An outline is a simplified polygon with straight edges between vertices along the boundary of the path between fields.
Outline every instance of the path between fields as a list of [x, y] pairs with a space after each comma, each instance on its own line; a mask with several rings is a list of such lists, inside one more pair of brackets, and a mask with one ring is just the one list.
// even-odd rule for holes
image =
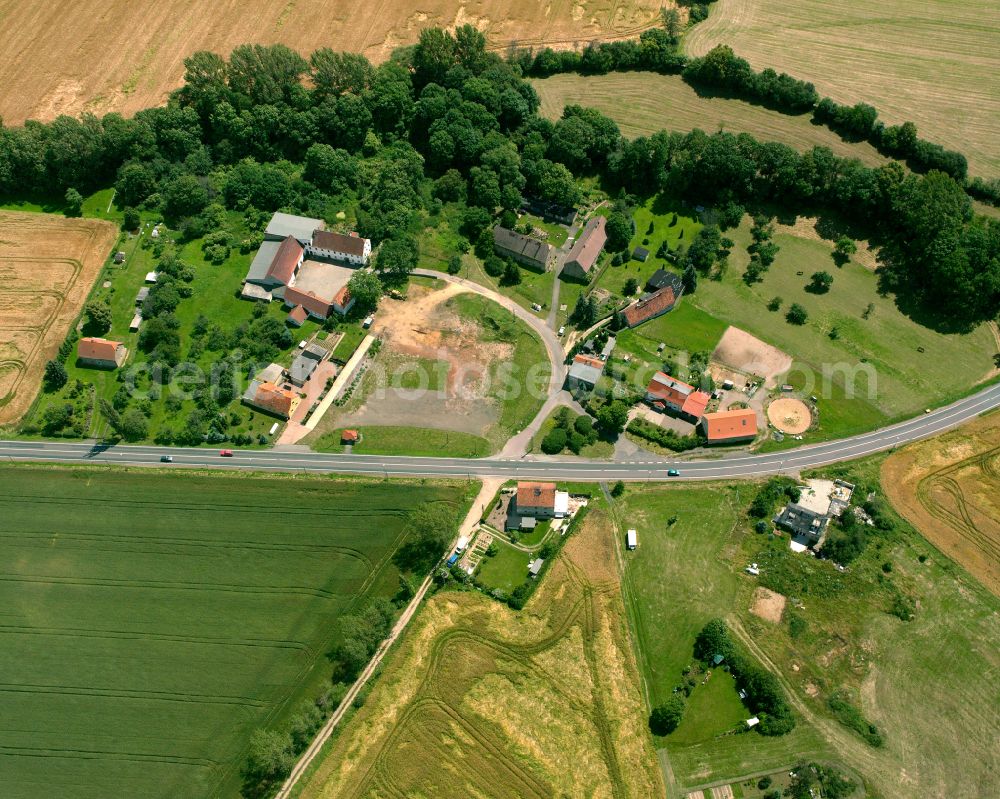
[[[389, 635], [380, 645], [370, 661], [357, 678], [343, 698], [332, 716], [320, 730], [308, 748], [304, 751], [277, 793], [274, 799], [288, 799], [293, 788], [310, 766], [352, 706], [355, 699], [372, 677], [391, 647], [401, 635], [417, 611], [432, 584], [432, 575], [428, 575], [424, 580], [392, 629]], [[505, 480], [498, 478], [489, 478], [482, 481], [480, 490], [472, 504], [454, 540], [450, 543], [449, 550], [453, 549], [458, 538], [464, 535], [470, 535], [479, 523], [487, 506]]]

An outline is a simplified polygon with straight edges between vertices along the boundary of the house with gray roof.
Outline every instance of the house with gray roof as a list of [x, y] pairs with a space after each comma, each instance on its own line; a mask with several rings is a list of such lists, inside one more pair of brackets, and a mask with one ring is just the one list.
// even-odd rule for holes
[[314, 231], [319, 230], [324, 230], [326, 226], [323, 220], [276, 212], [272, 217], [265, 231], [265, 241], [280, 242], [289, 236], [294, 237], [303, 248], [311, 243]]
[[327, 350], [315, 344], [309, 344], [298, 353], [291, 365], [289, 372], [289, 379], [292, 384], [299, 387], [303, 386], [309, 379], [317, 367], [329, 354]]
[[493, 230], [495, 249], [499, 255], [509, 257], [526, 267], [536, 271], [544, 272], [548, 270], [554, 250], [552, 246], [544, 242], [497, 225]]

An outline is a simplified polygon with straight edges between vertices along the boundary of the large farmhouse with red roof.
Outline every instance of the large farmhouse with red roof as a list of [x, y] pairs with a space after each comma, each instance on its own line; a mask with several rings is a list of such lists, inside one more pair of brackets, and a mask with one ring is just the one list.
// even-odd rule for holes
[[679, 294], [671, 284], [653, 293], [645, 295], [628, 306], [621, 313], [626, 327], [632, 328], [658, 317], [672, 310], [679, 298]]
[[710, 400], [710, 395], [698, 389], [663, 372], [657, 372], [649, 382], [646, 393], [646, 402], [658, 410], [665, 411], [686, 418], [693, 422], [697, 422], [703, 415]]
[[276, 213], [267, 227], [264, 240], [246, 275], [242, 295], [245, 299], [265, 301], [282, 300], [290, 312], [288, 322], [297, 327], [308, 318], [323, 320], [333, 313], [346, 314], [355, 303], [346, 287], [354, 268], [367, 265], [371, 252], [371, 242], [354, 234], [344, 234], [325, 230], [325, 224], [322, 220]]

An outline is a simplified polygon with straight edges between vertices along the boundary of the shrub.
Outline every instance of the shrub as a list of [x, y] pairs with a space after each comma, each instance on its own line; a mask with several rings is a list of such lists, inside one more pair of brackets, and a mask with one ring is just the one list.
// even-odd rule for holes
[[68, 374], [66, 369], [62, 362], [57, 360], [49, 360], [45, 366], [43, 381], [47, 391], [55, 391], [62, 388], [68, 382]]
[[835, 691], [828, 699], [828, 706], [840, 723], [858, 733], [871, 746], [877, 748], [884, 746], [884, 737], [877, 727], [866, 719], [858, 708], [851, 703], [844, 691]]
[[557, 426], [546, 435], [541, 444], [541, 448], [544, 453], [552, 455], [561, 453], [567, 444], [567, 435], [565, 430]]
[[649, 726], [654, 735], [666, 735], [674, 731], [682, 720], [685, 707], [684, 698], [678, 694], [675, 694], [652, 710], [649, 720]]
[[786, 314], [786, 320], [791, 324], [800, 326], [805, 324], [808, 319], [808, 312], [804, 307], [797, 303], [793, 303], [789, 308]]
[[623, 481], [620, 480], [615, 483], [610, 492], [612, 497], [617, 498], [621, 497], [625, 491], [625, 485]]

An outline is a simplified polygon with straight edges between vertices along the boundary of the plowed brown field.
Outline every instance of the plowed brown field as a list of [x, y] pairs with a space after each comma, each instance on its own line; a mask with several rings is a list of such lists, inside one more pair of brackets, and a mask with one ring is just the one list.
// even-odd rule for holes
[[995, 595], [1000, 596], [1000, 414], [995, 413], [952, 432], [907, 447], [889, 457], [882, 466], [882, 483], [891, 502], [930, 542], [959, 563]]
[[183, 59], [194, 51], [208, 49], [225, 55], [241, 43], [283, 43], [305, 54], [321, 47], [362, 52], [375, 62], [384, 61], [395, 47], [415, 42], [422, 27], [471, 24], [485, 32], [492, 47], [503, 49], [515, 40], [524, 45], [548, 45], [563, 49], [600, 39], [634, 36], [658, 21], [661, 0], [553, 0], [543, 3], [526, 0], [431, 0], [425, 3], [351, 0], [219, 0], [208, 4], [182, 0], [78, 0], [72, 4], [29, 0], [0, 0], [0, 115], [9, 124], [32, 118], [47, 120], [64, 113], [119, 111], [128, 114], [160, 103], [183, 79]]
[[115, 240], [116, 228], [110, 223], [97, 220], [70, 219], [39, 214], [0, 211], [0, 426], [17, 421], [30, 406], [40, 386], [45, 362], [55, 354], [80, 310]]

